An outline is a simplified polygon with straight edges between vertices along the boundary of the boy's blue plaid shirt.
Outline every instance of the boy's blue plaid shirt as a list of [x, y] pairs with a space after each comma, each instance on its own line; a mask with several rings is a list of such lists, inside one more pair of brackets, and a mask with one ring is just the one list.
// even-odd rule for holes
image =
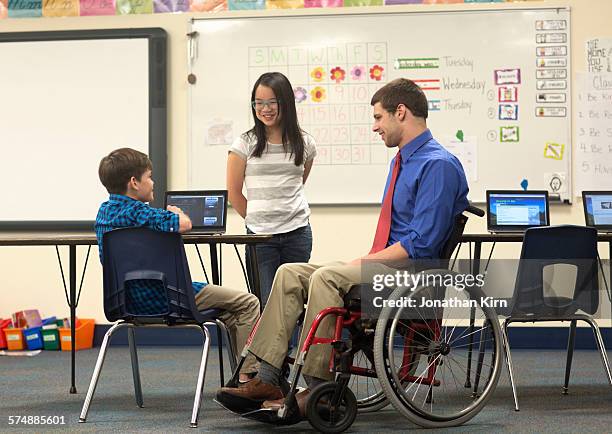
[[[101, 204], [96, 218], [95, 229], [98, 242], [100, 262], [103, 258], [103, 251], [102, 238], [104, 233], [114, 229], [129, 227], [145, 227], [164, 232], [179, 232], [179, 218], [177, 214], [166, 210], [151, 207], [147, 204], [123, 195], [111, 194], [108, 201]], [[159, 282], [146, 280], [131, 280], [128, 302], [128, 310], [133, 313], [152, 315], [164, 313], [167, 309], [165, 291]], [[206, 283], [193, 282], [194, 290], [198, 292]]]

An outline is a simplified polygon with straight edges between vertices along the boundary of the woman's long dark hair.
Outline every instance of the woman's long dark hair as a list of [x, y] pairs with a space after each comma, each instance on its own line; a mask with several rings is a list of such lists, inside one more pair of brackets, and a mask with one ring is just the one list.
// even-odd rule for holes
[[[287, 77], [281, 73], [277, 72], [268, 72], [260, 76], [253, 86], [251, 101], [255, 101], [256, 88], [261, 85], [271, 89], [279, 103], [278, 108], [283, 146], [286, 153], [289, 148], [294, 158], [295, 165], [300, 167], [304, 162], [304, 150], [305, 146], [301, 128], [300, 128], [297, 116], [293, 89]], [[253, 154], [254, 156], [259, 158], [265, 150], [267, 145], [267, 139], [264, 123], [257, 118], [256, 112], [254, 107], [252, 107], [252, 112], [255, 124], [253, 128], [245, 134], [256, 137], [257, 141]]]

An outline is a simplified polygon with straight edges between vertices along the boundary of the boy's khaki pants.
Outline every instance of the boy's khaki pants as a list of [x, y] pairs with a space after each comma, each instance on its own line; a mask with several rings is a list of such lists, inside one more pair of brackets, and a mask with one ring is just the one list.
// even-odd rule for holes
[[[245, 291], [225, 287], [212, 284], [207, 284], [195, 297], [196, 305], [199, 310], [215, 308], [224, 310], [220, 317], [230, 333], [232, 342], [231, 343], [234, 354], [239, 358], [243, 347], [246, 343], [248, 337], [259, 316], [260, 307], [259, 302], [256, 296]], [[250, 354], [245, 360], [240, 373], [254, 373], [258, 371], [257, 360]]]

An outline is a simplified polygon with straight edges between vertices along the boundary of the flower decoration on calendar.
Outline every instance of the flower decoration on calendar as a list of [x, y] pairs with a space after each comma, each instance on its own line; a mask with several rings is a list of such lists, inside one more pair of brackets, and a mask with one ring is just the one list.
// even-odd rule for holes
[[296, 87], [294, 90], [294, 96], [296, 103], [300, 103], [306, 100], [307, 98], [307, 92], [305, 88], [301, 87]]
[[310, 74], [312, 78], [315, 82], [320, 82], [324, 80], [325, 76], [325, 72], [323, 68], [321, 67], [317, 67], [312, 70]]
[[346, 75], [346, 71], [340, 67], [336, 67], [330, 70], [330, 78], [337, 83], [340, 83], [345, 80]]
[[317, 86], [311, 90], [311, 97], [314, 102], [322, 102], [326, 97], [326, 93], [325, 89], [319, 86]]
[[350, 72], [351, 78], [351, 79], [356, 81], [363, 80], [365, 76], [365, 67], [362, 65], [357, 65], [352, 68]]
[[380, 81], [383, 77], [384, 68], [382, 66], [378, 65], [374, 65], [374, 66], [370, 68], [369, 73], [370, 71], [370, 78], [377, 81]]

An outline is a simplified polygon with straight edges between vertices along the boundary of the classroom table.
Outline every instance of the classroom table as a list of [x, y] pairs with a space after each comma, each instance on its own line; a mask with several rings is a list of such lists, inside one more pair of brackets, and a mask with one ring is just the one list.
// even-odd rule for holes
[[[76, 311], [91, 246], [97, 245], [97, 240], [94, 232], [12, 232], [0, 232], [0, 246], [55, 246], [68, 305], [70, 309], [71, 343], [71, 379], [70, 394], [77, 393], [75, 382], [75, 333]], [[247, 265], [252, 271], [249, 287], [260, 300], [259, 274], [257, 264], [256, 244], [269, 240], [272, 236], [248, 234], [241, 235], [221, 234], [184, 234], [183, 239], [185, 244], [209, 244], [212, 275], [212, 283], [220, 285], [221, 275], [217, 251], [217, 246], [224, 244], [245, 244], [249, 252], [250, 261]], [[76, 252], [77, 246], [88, 246], [87, 256], [83, 268], [79, 290], [77, 296], [77, 275]], [[67, 289], [58, 246], [69, 246], [69, 284]], [[98, 257], [97, 250], [94, 256]]]
[[[474, 275], [478, 274], [480, 270], [480, 264], [482, 244], [488, 242], [502, 243], [511, 242], [522, 242], [524, 237], [524, 233], [479, 233], [475, 234], [463, 234], [461, 238], [461, 243], [474, 243], [473, 263], [473, 270]], [[598, 242], [607, 242], [609, 247], [609, 256], [612, 260], [612, 233], [598, 233], [597, 238]], [[610, 261], [610, 267], [612, 271], [612, 261]]]
[[[461, 238], [461, 243], [474, 243], [474, 250], [471, 258], [472, 262], [472, 274], [476, 275], [480, 273], [480, 265], [482, 246], [483, 243], [497, 243], [518, 242], [522, 243], [524, 238], [524, 233], [489, 233], [463, 234]], [[610, 276], [612, 276], [612, 233], [598, 233], [597, 238], [598, 242], [607, 242], [609, 247], [609, 256], [611, 259], [609, 264], [610, 272]], [[468, 350], [466, 387], [470, 387], [470, 378], [473, 344], [473, 337], [471, 334], [468, 344]], [[473, 316], [470, 320], [470, 327], [473, 327]]]

